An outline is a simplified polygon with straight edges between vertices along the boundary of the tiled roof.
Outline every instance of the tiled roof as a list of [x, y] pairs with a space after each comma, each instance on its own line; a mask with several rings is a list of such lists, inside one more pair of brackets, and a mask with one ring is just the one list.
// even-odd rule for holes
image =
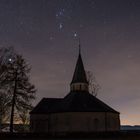
[[87, 92], [70, 92], [68, 95], [63, 98], [43, 98], [40, 102], [31, 112], [31, 114], [42, 114], [53, 113], [70, 112], [108, 112], [119, 113], [110, 107], [94, 96]]

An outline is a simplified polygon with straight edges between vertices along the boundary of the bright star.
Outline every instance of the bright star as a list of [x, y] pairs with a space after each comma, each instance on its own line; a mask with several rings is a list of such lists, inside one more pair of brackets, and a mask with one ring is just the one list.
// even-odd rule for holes
[[61, 22], [59, 25], [59, 29], [62, 29], [63, 28], [63, 24]]
[[74, 37], [77, 37], [77, 33], [74, 33]]
[[12, 60], [13, 59], [9, 58], [9, 62], [12, 62]]

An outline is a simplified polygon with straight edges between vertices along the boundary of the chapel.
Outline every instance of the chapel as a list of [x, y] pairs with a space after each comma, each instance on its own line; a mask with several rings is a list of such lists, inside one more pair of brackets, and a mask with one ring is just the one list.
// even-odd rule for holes
[[87, 80], [86, 74], [80, 50], [78, 56], [78, 57], [75, 69], [72, 80], [70, 84], [70, 92], [63, 98], [43, 98], [30, 113], [30, 120], [31, 132], [41, 132], [51, 134], [71, 133], [82, 132], [87, 133], [92, 132], [103, 131], [101, 132], [112, 131], [119, 131], [120, 129], [120, 121], [119, 112], [115, 110], [102, 101], [96, 97], [89, 93], [89, 84]]

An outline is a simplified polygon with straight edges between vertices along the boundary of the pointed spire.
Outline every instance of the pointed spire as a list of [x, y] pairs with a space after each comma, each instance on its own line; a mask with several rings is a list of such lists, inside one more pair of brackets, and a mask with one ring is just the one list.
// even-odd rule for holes
[[80, 40], [79, 43], [79, 54], [75, 69], [73, 77], [71, 83], [71, 91], [88, 91], [88, 83], [85, 70], [84, 67], [81, 55], [81, 51]]
[[71, 84], [74, 83], [88, 83], [85, 70], [84, 67], [81, 55], [81, 50], [80, 37], [79, 39], [79, 54], [75, 69], [73, 77]]

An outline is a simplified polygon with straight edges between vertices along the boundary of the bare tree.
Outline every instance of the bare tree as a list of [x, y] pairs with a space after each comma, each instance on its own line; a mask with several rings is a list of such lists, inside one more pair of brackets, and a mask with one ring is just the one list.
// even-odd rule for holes
[[0, 81], [1, 88], [5, 90], [7, 95], [11, 96], [10, 97], [10, 104], [11, 108], [10, 119], [10, 132], [13, 132], [14, 114], [17, 110], [19, 112], [25, 110], [30, 110], [32, 107], [31, 101], [35, 99], [35, 95], [36, 89], [35, 91], [35, 86], [30, 83], [30, 78], [29, 80], [30, 75], [29, 74], [31, 69], [30, 67], [22, 56], [16, 53], [11, 54], [13, 55], [9, 55], [8, 60], [6, 59], [5, 61], [1, 60], [0, 61], [5, 63], [1, 66], [3, 66], [3, 68], [0, 73], [1, 79], [1, 83]]
[[89, 84], [89, 89], [90, 93], [96, 97], [97, 96], [99, 91], [101, 88], [97, 81], [96, 80], [96, 79], [92, 72], [91, 71], [87, 71], [86, 73], [88, 82]]
[[21, 118], [19, 118], [23, 125], [28, 125], [30, 121], [29, 120], [29, 111], [31, 110], [24, 110], [26, 109], [23, 110], [19, 112], [19, 117]]
[[7, 94], [8, 90], [9, 90], [7, 86], [3, 83], [3, 79], [5, 76], [7, 71], [7, 67], [6, 67], [8, 63], [10, 58], [12, 58], [14, 54], [13, 47], [9, 47], [7, 48], [0, 48], [0, 130], [1, 132], [1, 128], [2, 124], [7, 122], [9, 117], [10, 102], [10, 98], [11, 99], [9, 94]]
[[0, 92], [0, 132], [1, 130], [2, 127], [1, 127], [4, 122], [5, 124], [8, 120], [8, 115], [6, 114], [9, 114], [9, 103], [10, 97], [5, 94], [6, 93]]

